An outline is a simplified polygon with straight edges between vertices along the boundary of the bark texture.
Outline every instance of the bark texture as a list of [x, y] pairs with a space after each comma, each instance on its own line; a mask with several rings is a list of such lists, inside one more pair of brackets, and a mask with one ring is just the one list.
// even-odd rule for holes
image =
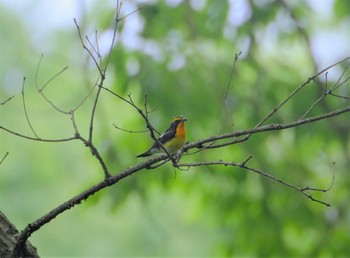
[[[0, 257], [3, 258], [13, 258], [12, 253], [18, 234], [19, 233], [15, 226], [10, 222], [4, 214], [0, 211]], [[25, 257], [29, 257], [38, 258], [39, 256], [37, 253], [36, 248], [34, 247], [29, 243], [27, 243], [25, 253]]]

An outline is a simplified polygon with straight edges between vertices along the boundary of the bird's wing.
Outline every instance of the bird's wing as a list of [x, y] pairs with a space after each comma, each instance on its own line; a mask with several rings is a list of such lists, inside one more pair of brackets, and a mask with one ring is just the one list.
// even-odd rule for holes
[[168, 130], [161, 135], [158, 139], [159, 142], [163, 144], [165, 143], [174, 137], [176, 133], [176, 130], [170, 129]]

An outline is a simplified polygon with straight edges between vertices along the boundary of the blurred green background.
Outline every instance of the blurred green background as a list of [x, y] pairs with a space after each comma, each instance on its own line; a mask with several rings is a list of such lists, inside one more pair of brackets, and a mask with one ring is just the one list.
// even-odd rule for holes
[[[332, 204], [327, 207], [309, 200], [299, 193], [251, 172], [232, 167], [201, 167], [183, 171], [175, 170], [168, 164], [154, 170], [143, 170], [96, 194], [85, 202], [61, 215], [35, 233], [30, 239], [42, 257], [58, 256], [293, 256], [347, 256], [350, 252], [350, 188], [349, 169], [350, 161], [349, 114], [297, 128], [254, 135], [246, 143], [184, 156], [182, 162], [222, 160], [240, 162], [253, 155], [250, 165], [298, 186], [328, 188], [335, 172], [336, 180], [329, 193], [312, 193], [315, 197]], [[297, 87], [318, 71], [348, 56], [350, 52], [350, 4], [345, 0], [273, 1], [236, 0], [228, 1], [174, 1], [138, 1], [124, 0], [121, 12], [126, 15], [145, 3], [144, 8], [121, 21], [104, 85], [126, 98], [129, 94], [139, 106], [143, 106], [145, 94], [150, 109], [157, 107], [150, 115], [150, 120], [159, 131], [165, 130], [172, 116], [181, 114], [188, 118], [187, 130], [188, 140], [192, 141], [227, 132], [246, 129], [254, 126]], [[0, 103], [11, 96], [16, 96], [0, 108], [0, 125], [20, 133], [32, 136], [24, 115], [21, 96], [22, 79], [26, 77], [26, 103], [32, 124], [39, 137], [53, 139], [71, 137], [74, 133], [69, 116], [57, 112], [36, 92], [35, 75], [40, 56], [44, 54], [37, 79], [40, 86], [67, 65], [67, 70], [47, 86], [44, 93], [58, 106], [67, 111], [78, 105], [97, 80], [96, 68], [81, 46], [72, 18], [77, 18], [83, 34], [95, 42], [94, 36], [97, 29], [100, 49], [105, 58], [110, 44], [116, 1], [2, 1], [0, 5]], [[17, 137], [0, 130], [0, 157], [9, 154], [0, 167], [0, 209], [20, 229], [65, 201], [103, 178], [103, 173], [97, 162], [81, 142], [53, 143], [34, 142]], [[129, 130], [145, 130], [145, 124], [134, 109], [106, 92], [102, 92], [96, 113], [94, 142], [113, 174], [140, 162], [135, 156], [146, 150], [152, 142], [148, 133], [128, 133], [114, 128], [113, 124]], [[320, 87], [313, 82], [272, 118], [269, 122], [289, 122], [298, 119], [320, 95]], [[77, 124], [83, 136], [88, 137], [88, 124], [93, 101], [91, 96], [76, 112]], [[348, 105], [349, 101], [328, 97], [310, 114], [317, 115]], [[237, 52], [241, 53], [235, 69], [225, 106], [224, 97], [234, 57]], [[328, 84], [333, 85], [345, 67], [337, 66], [328, 72]], [[349, 84], [339, 88], [338, 93], [349, 96]]]

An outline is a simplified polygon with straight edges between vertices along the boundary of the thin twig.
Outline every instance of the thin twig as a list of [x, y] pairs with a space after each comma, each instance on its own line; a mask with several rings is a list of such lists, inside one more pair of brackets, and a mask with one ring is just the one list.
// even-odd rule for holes
[[22, 89], [21, 93], [22, 95], [22, 100], [25, 116], [28, 124], [31, 130], [36, 137], [37, 138], [39, 138], [34, 129], [30, 121], [27, 110], [26, 105], [25, 98], [24, 89], [26, 78], [26, 77], [23, 78]]
[[9, 154], [9, 152], [6, 152], [2, 159], [1, 158], [0, 165], [1, 165], [5, 159]]
[[235, 69], [236, 63], [237, 62], [239, 57], [241, 54], [241, 52], [237, 53], [236, 52], [234, 59], [231, 70], [228, 83], [225, 92], [224, 97], [224, 101], [227, 111], [228, 115], [229, 114], [231, 125], [232, 130], [234, 129], [234, 125], [233, 120], [231, 113], [231, 111], [229, 105], [227, 101], [228, 93], [230, 88], [233, 75]]
[[[331, 95], [337, 97], [346, 99], [348, 98], [332, 93], [344, 84], [350, 79], [350, 77], [346, 78], [343, 82], [340, 82], [348, 68], [349, 68], [350, 62], [349, 62], [335, 84], [334, 84], [332, 88], [328, 90], [328, 70], [325, 74], [326, 81], [325, 82], [325, 87], [322, 94], [310, 107], [300, 118], [299, 120], [303, 119], [320, 103], [327, 95]], [[314, 80], [317, 85], [320, 85], [315, 81], [317, 80]]]
[[117, 9], [115, 21], [116, 21], [115, 24], [113, 32], [112, 40], [111, 42], [109, 51], [107, 56], [106, 63], [104, 69], [104, 73], [107, 70], [112, 52], [116, 39], [117, 31], [119, 23], [119, 16], [121, 12], [122, 4], [123, 3], [118, 4], [119, 1], [117, 1]]
[[258, 174], [262, 176], [277, 182], [283, 185], [298, 191], [302, 193], [307, 197], [312, 200], [327, 206], [330, 206], [330, 204], [314, 198], [309, 194], [308, 195], [307, 191], [320, 191], [324, 192], [328, 190], [323, 189], [313, 188], [304, 188], [298, 187], [294, 185], [272, 175], [260, 170], [250, 167], [249, 168], [246, 164], [251, 158], [250, 156], [248, 159], [241, 163], [234, 162], [216, 161], [211, 161], [191, 163], [181, 163], [177, 165], [180, 167], [191, 167], [204, 166], [215, 165], [232, 166], [241, 168]]
[[[92, 142], [93, 131], [94, 119], [97, 106], [97, 105], [101, 91], [101, 87], [99, 86], [97, 90], [97, 91], [93, 105], [92, 111], [91, 114], [89, 130], [89, 142]], [[102, 82], [101, 80], [100, 85], [102, 85], [103, 81]], [[102, 81], [102, 78], [101, 79]]]
[[41, 93], [44, 89], [48, 85], [60, 75], [66, 70], [68, 69], [68, 66], [65, 67], [60, 71], [53, 76], [40, 88], [39, 89], [38, 80], [38, 74], [41, 63], [43, 58], [43, 54], [41, 54], [38, 65], [37, 66], [35, 77], [36, 84], [37, 90]]
[[323, 93], [309, 108], [299, 119], [299, 120], [303, 120], [318, 104], [327, 96], [327, 91]]
[[186, 155], [192, 155], [205, 150], [206, 149], [211, 149], [209, 148], [215, 144], [215, 141], [210, 142], [209, 144], [200, 146], [200, 147], [197, 148], [199, 149], [190, 153], [186, 153]]
[[[333, 187], [335, 180], [335, 169], [333, 169], [333, 173], [331, 182], [329, 187], [325, 189], [322, 189], [310, 187], [308, 186], [304, 188], [301, 189], [304, 191], [315, 191], [326, 192], [330, 191]], [[333, 162], [333, 166], [335, 167], [335, 162]]]
[[82, 40], [80, 31], [79, 27], [76, 22], [76, 20], [74, 20], [78, 29], [79, 36], [81, 40], [81, 42], [83, 46], [88, 52], [93, 59], [100, 73], [101, 79], [100, 77], [100, 81], [98, 84], [98, 89], [95, 98], [92, 111], [91, 114], [89, 132], [89, 142], [92, 142], [94, 118], [97, 105], [100, 94], [105, 78], [105, 74], [108, 66], [116, 38], [119, 19], [119, 17], [121, 10], [121, 3], [119, 9], [117, 8], [116, 16], [116, 20], [114, 28], [113, 35], [111, 42], [109, 51], [107, 57], [104, 69], [102, 70], [98, 64], [96, 60], [90, 50], [89, 51]]
[[78, 139], [76, 138], [78, 137], [73, 137], [58, 139], [45, 139], [33, 137], [27, 136], [23, 134], [18, 133], [2, 126], [0, 124], [0, 129], [1, 129], [7, 132], [16, 136], [30, 140], [41, 142], [65, 142]]
[[2, 102], [0, 102], [0, 105], [4, 105], [9, 101], [15, 97], [16, 96], [13, 96], [9, 97], [9, 98]]
[[[145, 94], [144, 107], [145, 110], [147, 115], [155, 111], [159, 106], [160, 105], [157, 105], [153, 108], [150, 110], [148, 108], [147, 98], [147, 94]], [[132, 95], [130, 94], [129, 94], [130, 96]]]
[[[101, 55], [97, 52], [97, 48], [96, 50], [93, 44], [92, 44], [88, 36], [85, 36], [86, 39], [89, 44], [89, 45], [97, 56], [98, 60], [101, 60]], [[96, 40], [98, 43], [97, 39]]]
[[344, 99], [345, 100], [349, 100], [350, 98], [350, 97], [346, 96], [338, 95], [339, 94], [330, 93], [330, 95], [335, 97]]
[[341, 75], [341, 77], [340, 75], [337, 81], [334, 85], [331, 90], [336, 90], [338, 88], [350, 78], [348, 76], [347, 80], [346, 78], [344, 82], [340, 83], [341, 79], [342, 79], [346, 72], [349, 68], [350, 64], [350, 62], [348, 62]]
[[91, 115], [89, 129], [89, 136], [88, 141], [91, 142], [92, 142], [93, 130], [94, 118], [98, 100], [100, 95], [101, 87], [102, 86], [105, 79], [105, 71], [103, 71], [96, 59], [94, 55], [90, 50], [85, 44], [83, 40], [79, 25], [78, 25], [76, 20], [74, 17], [74, 22], [76, 26], [81, 44], [85, 51], [86, 50], [87, 51], [89, 55], [93, 60], [97, 69], [98, 69], [100, 76], [100, 80], [98, 84], [98, 88], [93, 105]]
[[138, 8], [128, 14], [127, 14], [124, 16], [118, 19], [118, 21], [120, 21], [137, 12], [146, 6], [145, 4], [143, 5], [142, 5]]
[[76, 134], [76, 137], [82, 141], [85, 145], [85, 146], [89, 148], [92, 154], [99, 162], [102, 168], [105, 175], [105, 178], [110, 178], [111, 176], [111, 175], [107, 166], [102, 157], [95, 146], [93, 145], [91, 141], [87, 140], [80, 135], [81, 134]]
[[266, 121], [274, 114], [283, 106], [293, 97], [302, 89], [312, 81], [314, 81], [316, 77], [317, 77], [327, 71], [333, 67], [346, 61], [350, 59], [350, 57], [347, 57], [342, 60], [338, 62], [327, 67], [308, 79], [307, 81], [306, 81], [302, 84], [296, 89], [283, 101], [269, 113], [255, 126], [257, 127], [261, 126]]
[[69, 68], [67, 66], [53, 76], [40, 88], [39, 85], [38, 81], [39, 71], [43, 57], [43, 54], [42, 54], [39, 60], [36, 71], [35, 76], [35, 84], [38, 92], [54, 109], [59, 112], [65, 114], [69, 114], [69, 112], [65, 111], [57, 106], [44, 94], [43, 90], [54, 80], [65, 71]]
[[71, 111], [75, 111], [82, 106], [85, 102], [92, 94], [95, 89], [95, 88], [97, 84], [97, 81], [91, 88], [91, 89], [76, 107], [71, 110]]
[[88, 53], [93, 60], [97, 69], [98, 69], [100, 74], [103, 75], [103, 73], [100, 66], [97, 61], [93, 54], [89, 49], [84, 43], [81, 33], [80, 28], [75, 18], [73, 20], [76, 26], [78, 33], [79, 39], [80, 37], [80, 41], [82, 45], [82, 46]]
[[149, 131], [147, 130], [138, 130], [140, 131], [134, 130], [130, 130], [122, 128], [113, 123], [113, 126], [117, 129], [125, 132], [132, 133], [144, 133]]
[[75, 118], [75, 114], [74, 111], [71, 111], [70, 116], [71, 114], [71, 119], [73, 127], [75, 133], [75, 137], [80, 138], [80, 134], [78, 128], [76, 124]]
[[84, 103], [92, 93], [93, 92], [95, 88], [97, 83], [95, 83], [93, 87], [91, 89], [81, 101], [81, 102], [76, 105], [78, 106], [76, 106], [69, 111], [66, 111], [60, 108], [51, 101], [43, 92], [44, 88], [47, 86], [55, 79], [65, 71], [69, 68], [67, 66], [57, 73], [52, 77], [40, 88], [38, 82], [39, 69], [43, 58], [43, 54], [42, 54], [39, 60], [35, 75], [35, 84], [38, 91], [41, 95], [53, 108], [59, 112], [64, 114], [69, 115], [71, 111], [76, 111], [79, 107], [83, 105]]
[[[102, 58], [100, 50], [98, 38], [98, 33], [96, 29], [95, 32], [95, 39], [96, 49], [96, 53], [98, 56], [100, 60], [101, 62], [102, 60]], [[101, 63], [100, 64], [101, 66]]]

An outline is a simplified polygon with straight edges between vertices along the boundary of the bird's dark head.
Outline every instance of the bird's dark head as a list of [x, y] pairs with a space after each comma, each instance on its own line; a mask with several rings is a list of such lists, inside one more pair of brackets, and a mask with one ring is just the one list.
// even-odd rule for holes
[[176, 118], [175, 116], [171, 122], [171, 126], [174, 126], [172, 125], [176, 126], [180, 123], [182, 122], [186, 122], [187, 120], [185, 117], [181, 116], [177, 116]]
[[172, 128], [176, 129], [177, 127], [180, 123], [183, 123], [188, 120], [182, 116], [176, 116], [178, 117], [174, 117], [170, 124], [170, 128]]

